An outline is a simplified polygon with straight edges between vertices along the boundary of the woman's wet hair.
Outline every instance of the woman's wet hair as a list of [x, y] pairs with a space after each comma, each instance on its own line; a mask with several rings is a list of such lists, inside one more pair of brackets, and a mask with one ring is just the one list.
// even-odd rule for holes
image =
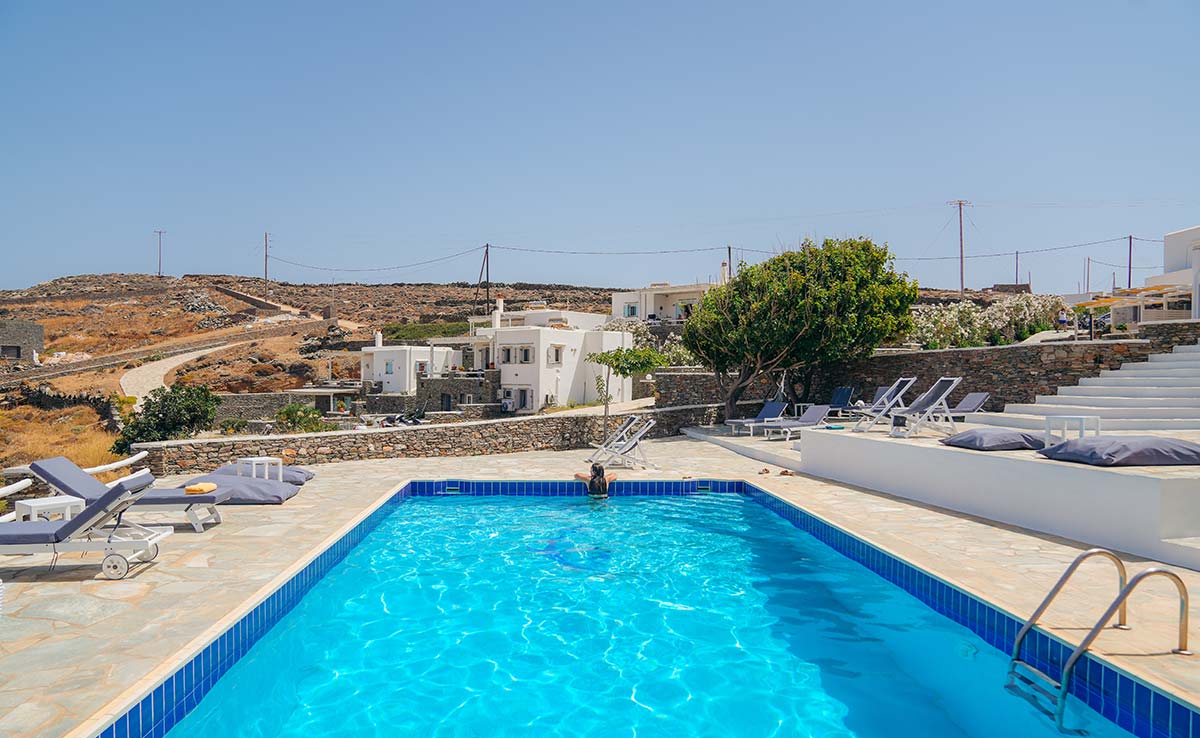
[[607, 496], [608, 490], [608, 483], [604, 467], [601, 464], [593, 463], [590, 470], [591, 476], [588, 482], [588, 491], [590, 495], [597, 496]]

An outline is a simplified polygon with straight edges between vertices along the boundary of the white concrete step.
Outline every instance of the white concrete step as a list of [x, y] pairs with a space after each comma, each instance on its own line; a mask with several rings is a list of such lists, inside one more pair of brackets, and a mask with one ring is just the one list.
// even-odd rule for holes
[[1174, 363], [1160, 362], [1153, 363], [1143, 362], [1144, 363], [1124, 364], [1120, 369], [1101, 369], [1101, 376], [1117, 374], [1126, 375], [1151, 376], [1169, 376], [1200, 375], [1200, 362], [1178, 362]]
[[[1132, 419], [1124, 418], [1122, 419], [1103, 419], [1102, 424], [1102, 432], [1106, 433], [1114, 431], [1156, 431], [1179, 430], [1200, 430], [1200, 419]], [[967, 421], [976, 424], [1018, 428], [1029, 430], [1043, 431], [1045, 427], [1045, 416], [1010, 413], [977, 413], [967, 416]], [[1086, 414], [1069, 412], [1064, 414]]]
[[1028, 415], [1095, 415], [1105, 419], [1113, 418], [1140, 419], [1194, 419], [1200, 421], [1200, 407], [1183, 408], [1179, 407], [1154, 408], [1136, 407], [1113, 407], [1097, 405], [1062, 405], [1038, 403], [1034, 404], [1007, 404], [1004, 412]]
[[1129, 362], [1122, 366], [1130, 366], [1152, 364], [1191, 364], [1200, 365], [1200, 353], [1192, 352], [1190, 353], [1171, 353], [1153, 354], [1149, 356], [1147, 362]]
[[1136, 397], [1101, 395], [1080, 395], [1076, 396], [1063, 394], [1055, 395], [1039, 395], [1034, 400], [1039, 404], [1082, 406], [1154, 408], [1180, 408], [1189, 407], [1200, 408], [1200, 394], [1187, 397]]
[[1191, 386], [1181, 386], [1177, 385], [1165, 386], [1143, 385], [1135, 383], [1120, 385], [1099, 385], [1067, 386], [1059, 388], [1058, 397], [1092, 397], [1096, 396], [1142, 398], [1200, 397], [1200, 388]]
[[1200, 371], [1200, 354], [1196, 354], [1199, 360], [1189, 361], [1136, 361], [1123, 364], [1116, 370], [1099, 370], [1105, 372], [1175, 372]]
[[1200, 353], [1200, 343], [1195, 344], [1178, 345], [1173, 348], [1173, 353], [1180, 354], [1185, 354]]
[[1183, 376], [1167, 377], [1115, 374], [1096, 377], [1087, 377], [1080, 380], [1080, 386], [1099, 387], [1099, 386], [1118, 387], [1191, 387], [1200, 389], [1200, 375], [1194, 376]]

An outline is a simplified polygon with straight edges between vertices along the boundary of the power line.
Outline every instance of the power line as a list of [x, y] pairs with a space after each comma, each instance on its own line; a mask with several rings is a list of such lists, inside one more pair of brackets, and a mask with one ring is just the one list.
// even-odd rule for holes
[[[1091, 258], [1092, 263], [1100, 264], [1112, 267], [1125, 268], [1129, 268], [1128, 264], [1119, 264], [1106, 262], [1093, 258]], [[1132, 266], [1132, 269], [1139, 270], [1161, 269], [1163, 265], [1159, 264], [1160, 265], [1146, 266]]]
[[[1036, 249], [1021, 250], [1022, 254], [1044, 253], [1085, 247], [1090, 246], [1125, 241], [1127, 237], [1117, 237], [1102, 240]], [[958, 260], [959, 256], [938, 256], [934, 257], [896, 257], [896, 261], [925, 261]], [[965, 255], [966, 259], [1005, 257], [1012, 256], [1016, 250], [981, 254]]]
[[[393, 271], [412, 268], [447, 261], [484, 250], [484, 246], [478, 246], [459, 252], [450, 255], [408, 264], [384, 267], [359, 268], [341, 267], [327, 267], [307, 264], [286, 259], [273, 255], [268, 256], [271, 260], [298, 267], [328, 272], [339, 272], [352, 273]], [[495, 245], [490, 248], [499, 248]]]
[[[491, 248], [518, 252], [561, 255], [598, 255], [602, 256], [615, 255], [645, 255], [694, 253], [726, 251], [727, 246], [707, 247], [680, 249], [622, 250], [618, 251], [553, 249], [540, 249], [524, 247], [492, 245]], [[779, 252], [759, 249], [739, 248], [739, 251], [774, 255]]]

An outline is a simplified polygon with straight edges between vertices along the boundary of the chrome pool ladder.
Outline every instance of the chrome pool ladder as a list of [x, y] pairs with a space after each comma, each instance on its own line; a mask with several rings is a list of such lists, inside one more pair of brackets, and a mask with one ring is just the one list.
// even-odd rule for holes
[[[1072, 562], [1015, 637], [1007, 678], [1006, 688], [1026, 698], [1044, 712], [1053, 717], [1060, 732], [1069, 732], [1063, 724], [1065, 707], [1074, 666], [1116, 614], [1118, 621], [1114, 628], [1124, 630], [1130, 629], [1127, 620], [1127, 599], [1141, 582], [1153, 576], [1165, 576], [1175, 584], [1179, 595], [1178, 647], [1171, 651], [1176, 654], [1188, 656], [1189, 595], [1185, 584], [1178, 574], [1162, 568], [1150, 568], [1128, 579], [1125, 565], [1114, 552], [1101, 548], [1093, 548], [1082, 553]], [[1021, 658], [1021, 646], [1025, 638], [1082, 563], [1097, 555], [1112, 561], [1117, 570], [1119, 582], [1117, 596], [1081, 642], [1071, 653], [1061, 670], [1061, 679], [1056, 680]], [[1038, 699], [1038, 694], [1047, 699], [1050, 706], [1048, 710]]]

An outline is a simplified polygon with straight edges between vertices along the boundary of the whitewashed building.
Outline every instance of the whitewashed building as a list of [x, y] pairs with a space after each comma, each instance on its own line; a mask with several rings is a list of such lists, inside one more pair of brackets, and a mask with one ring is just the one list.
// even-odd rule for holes
[[[609, 319], [608, 315], [541, 308], [506, 312], [502, 296], [491, 316], [472, 317], [470, 335], [462, 338], [434, 339], [433, 344], [458, 348], [475, 369], [495, 368], [500, 372], [498, 401], [509, 411], [520, 413], [534, 413], [548, 406], [591, 403], [599, 399], [595, 377], [604, 375], [604, 368], [586, 360], [588, 355], [620, 347], [633, 348], [633, 337], [631, 333], [599, 330]], [[633, 380], [612, 376], [609, 391], [614, 402], [630, 401], [633, 396]]]
[[1166, 234], [1163, 245], [1163, 274], [1153, 276], [1146, 279], [1144, 284], [1148, 287], [1175, 287], [1186, 288], [1191, 294], [1190, 318], [1200, 319], [1200, 225]]
[[381, 333], [375, 332], [375, 346], [368, 346], [361, 349], [360, 362], [361, 376], [364, 381], [379, 383], [384, 393], [401, 394], [415, 394], [419, 375], [438, 375], [449, 371], [452, 367], [461, 365], [462, 353], [449, 347], [400, 345], [383, 346]]
[[687, 318], [706, 292], [716, 285], [712, 283], [699, 283], [684, 285], [674, 285], [664, 282], [655, 282], [645, 288], [629, 292], [619, 292], [612, 295], [612, 317], [619, 318], [637, 319], [653, 323], [671, 323], [682, 322]]

